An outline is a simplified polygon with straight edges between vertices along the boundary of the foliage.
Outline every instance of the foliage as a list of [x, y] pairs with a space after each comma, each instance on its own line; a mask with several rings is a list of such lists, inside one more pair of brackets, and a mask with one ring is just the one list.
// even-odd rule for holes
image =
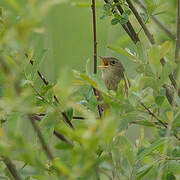
[[[44, 1], [31, 0], [25, 1], [8, 0], [3, 2], [0, 9], [0, 112], [0, 179], [36, 179], [40, 180], [51, 179], [128, 179], [132, 180], [147, 179], [155, 179], [172, 180], [180, 178], [180, 139], [180, 99], [170, 82], [169, 76], [178, 66], [174, 61], [174, 55], [175, 41], [163, 33], [156, 33], [157, 43], [151, 46], [141, 29], [139, 33], [140, 39], [146, 39], [134, 44], [128, 40], [129, 44], [122, 38], [118, 39], [116, 44], [108, 45], [109, 49], [121, 55], [122, 59], [127, 59], [136, 64], [132, 67], [137, 71], [131, 80], [131, 84], [127, 97], [125, 92], [124, 83], [120, 82], [118, 92], [107, 90], [99, 76], [92, 73], [92, 62], [87, 60], [86, 71], [79, 71], [69, 68], [64, 68], [55, 82], [49, 82], [46, 78], [47, 74], [41, 72], [41, 64], [49, 52], [46, 48], [38, 52], [35, 47], [36, 43], [35, 39], [41, 35], [46, 30], [42, 23], [51, 9], [57, 4], [66, 3], [62, 0]], [[155, 34], [158, 27], [150, 20], [153, 15], [161, 15], [161, 20], [175, 27], [177, 2], [164, 0], [153, 1], [144, 0], [148, 12], [141, 12], [137, 4], [135, 4], [145, 23]], [[102, 5], [102, 1], [97, 1], [97, 8], [101, 8], [103, 16], [96, 19], [110, 22], [109, 26], [117, 24], [114, 28], [127, 24], [130, 19], [135, 20], [132, 12], [124, 0], [120, 2], [125, 12], [121, 15], [113, 12], [119, 4], [115, 3]], [[104, 113], [101, 120], [96, 106], [105, 102], [109, 107]], [[94, 88], [100, 92], [103, 97], [102, 103], [98, 101], [94, 94]], [[85, 4], [80, 1], [73, 4], [82, 7], [90, 8], [91, 4], [88, 0]], [[7, 158], [15, 165], [16, 169], [12, 172], [7, 164]], [[173, 94], [174, 101], [170, 103], [166, 93]], [[137, 31], [141, 28], [136, 20], [133, 25]], [[14, 178], [13, 172], [19, 173], [19, 178]], [[166, 62], [163, 66], [160, 60], [165, 57]], [[135, 133], [131, 132], [134, 126], [138, 127]], [[68, 1], [69, 7], [72, 2]], [[129, 138], [134, 136], [139, 138]]]

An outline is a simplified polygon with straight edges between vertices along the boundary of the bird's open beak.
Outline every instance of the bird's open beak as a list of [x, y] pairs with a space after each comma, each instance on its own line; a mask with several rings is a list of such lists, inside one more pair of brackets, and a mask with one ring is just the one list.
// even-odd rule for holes
[[104, 57], [100, 56], [98, 57], [102, 60], [103, 64], [101, 66], [97, 66], [97, 67], [102, 68], [107, 68], [109, 64], [108, 62]]

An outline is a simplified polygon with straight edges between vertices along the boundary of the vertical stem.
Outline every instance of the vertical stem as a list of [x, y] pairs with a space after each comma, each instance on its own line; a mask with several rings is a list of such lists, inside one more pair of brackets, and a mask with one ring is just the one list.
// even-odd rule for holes
[[93, 21], [93, 30], [94, 44], [94, 74], [97, 74], [97, 40], [96, 36], [97, 38], [96, 33], [96, 15], [95, 4], [95, 0], [92, 0], [92, 4], [91, 9], [92, 7]]
[[[93, 22], [93, 30], [94, 46], [94, 74], [97, 74], [97, 42], [96, 27], [96, 15], [95, 4], [95, 0], [92, 0], [92, 4], [91, 9], [92, 7]], [[94, 94], [97, 98], [98, 101], [100, 95], [98, 91], [94, 88], [93, 87]], [[102, 110], [101, 105], [98, 105], [98, 112], [101, 119], [102, 116]]]

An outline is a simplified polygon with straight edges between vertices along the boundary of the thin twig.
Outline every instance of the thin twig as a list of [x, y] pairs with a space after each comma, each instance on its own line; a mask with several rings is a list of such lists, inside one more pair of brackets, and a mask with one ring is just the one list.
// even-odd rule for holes
[[[164, 126], [164, 128], [168, 129], [168, 124], [165, 123], [158, 118], [143, 102], [140, 102], [140, 103], [147, 111], [151, 116], [155, 118], [158, 122]], [[174, 137], [178, 140], [180, 141], [180, 137], [179, 137], [175, 134], [174, 133]]]
[[[92, 7], [93, 24], [93, 36], [94, 42], [93, 40], [94, 48], [94, 74], [97, 74], [97, 42], [96, 27], [96, 13], [95, 4], [95, 0], [92, 0], [92, 4], [91, 9]], [[103, 114], [101, 105], [99, 103], [98, 105], [98, 109], [99, 117], [102, 118], [102, 114]], [[97, 90], [94, 88], [93, 87], [94, 94], [97, 98], [97, 101], [100, 95], [98, 91], [99, 90]]]
[[8, 157], [4, 157], [3, 155], [2, 159], [3, 161], [6, 165], [9, 171], [15, 180], [22, 180], [22, 179], [19, 174], [16, 168], [16, 167]]
[[[62, 141], [67, 143], [71, 145], [72, 146], [74, 146], [72, 142], [65, 136], [59, 132], [55, 130], [54, 129], [53, 133], [56, 137]], [[38, 121], [41, 121], [41, 116], [45, 116], [45, 114], [32, 114], [31, 117]]]
[[[65, 113], [67, 112], [61, 112], [61, 114], [64, 118], [66, 122], [70, 127], [74, 129], [74, 127], [69, 118], [67, 114]], [[49, 84], [48, 80], [45, 78], [39, 70], [37, 70], [37, 73], [40, 78], [47, 87]], [[60, 101], [58, 99], [56, 95], [52, 96], [54, 97], [54, 99], [58, 105], [60, 105]], [[34, 65], [34, 61], [35, 60], [31, 59], [29, 60], [31, 65], [33, 66]], [[24, 55], [28, 58], [29, 57], [27, 53]]]
[[[171, 37], [174, 41], [175, 39], [175, 35], [169, 30], [167, 26], [163, 23], [155, 16], [151, 15], [151, 17], [158, 26], [168, 35], [170, 36], [168, 37]], [[147, 9], [143, 2], [140, 0], [136, 0], [135, 2], [140, 5], [141, 8], [146, 12], [147, 12]]]
[[57, 136], [55, 137], [59, 137], [58, 138], [72, 146], [74, 146], [74, 144], [65, 136], [57, 131], [54, 130], [53, 134]]
[[156, 116], [146, 105], [142, 102], [139, 103], [146, 109], [149, 114], [153, 117], [161, 124], [166, 128], [167, 128], [167, 125]]
[[42, 147], [44, 151], [49, 159], [49, 160], [53, 160], [54, 159], [53, 155], [45, 141], [39, 128], [34, 119], [31, 115], [28, 115], [28, 117], [34, 129], [37, 134], [40, 141]]
[[72, 119], [76, 119], [83, 120], [86, 118], [79, 116], [73, 116]]
[[155, 44], [155, 41], [152, 34], [150, 33], [147, 27], [143, 21], [141, 17], [136, 9], [133, 5], [131, 1], [132, 0], [126, 0], [126, 1], [128, 4], [130, 9], [131, 9], [139, 23], [142, 27], [146, 35], [151, 43], [151, 44]]

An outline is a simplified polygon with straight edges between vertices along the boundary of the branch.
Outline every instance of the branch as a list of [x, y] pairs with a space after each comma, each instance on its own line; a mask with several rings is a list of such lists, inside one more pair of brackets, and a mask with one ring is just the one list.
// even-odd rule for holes
[[[147, 107], [146, 106], [143, 102], [140, 102], [140, 103], [147, 111], [151, 116], [155, 118], [158, 122], [164, 126], [164, 128], [168, 129], [168, 124], [165, 123], [158, 118], [151, 110]], [[180, 137], [179, 137], [175, 134], [174, 133], [174, 137], [178, 140], [180, 141]], [[155, 122], [155, 124], [156, 124], [156, 123]]]
[[[123, 29], [124, 29], [134, 43], [135, 45], [139, 40], [138, 35], [136, 33], [129, 21], [128, 22], [127, 24], [122, 24]], [[122, 14], [124, 12], [121, 6], [119, 5], [117, 5], [118, 12], [115, 8], [113, 12], [115, 15], [115, 13], [120, 14], [118, 13]], [[113, 7], [113, 5], [110, 0], [104, 0], [104, 2], [110, 5], [111, 5], [112, 9]], [[120, 2], [117, 0], [118, 1], [114, 0], [115, 4], [116, 2]]]
[[[67, 114], [65, 113], [67, 112], [61, 112], [61, 114], [64, 118], [66, 122], [70, 127], [74, 129], [74, 127], [69, 118]], [[37, 72], [37, 73], [40, 78], [46, 86], [49, 85], [48, 79], [47, 81], [46, 79], [38, 69]], [[56, 95], [53, 96], [55, 101], [56, 101], [57, 104], [61, 104], [60, 103]], [[34, 60], [32, 59], [30, 59], [30, 63], [33, 67], [34, 63]], [[25, 56], [28, 58], [28, 54], [26, 52]]]
[[73, 116], [72, 119], [76, 119], [83, 120], [86, 118], [79, 116]]
[[[138, 37], [138, 35], [135, 31], [132, 25], [128, 19], [128, 21], [126, 25], [127, 26], [130, 33], [132, 37], [133, 41], [135, 44], [139, 41], [140, 41]], [[120, 4], [118, 4], [117, 7], [117, 8], [121, 15], [122, 14], [123, 14], [124, 11]], [[120, 3], [119, 2], [119, 0], [114, 0], [115, 3]]]
[[155, 41], [152, 34], [150, 33], [147, 27], [143, 21], [141, 17], [136, 9], [133, 5], [131, 1], [132, 0], [126, 0], [128, 4], [130, 9], [131, 9], [139, 23], [143, 29], [146, 35], [151, 43], [151, 44], [155, 44]]
[[17, 170], [16, 171], [16, 167], [8, 157], [2, 157], [3, 162], [5, 163], [9, 171], [14, 178], [16, 180], [22, 180]]
[[94, 74], [97, 74], [97, 43], [96, 28], [96, 15], [95, 4], [95, 0], [92, 0], [92, 4], [91, 9], [92, 7], [93, 22], [93, 31], [94, 45]]
[[[96, 13], [95, 4], [95, 0], [92, 0], [92, 4], [91, 9], [92, 7], [93, 24], [93, 30], [94, 46], [94, 74], [97, 74], [97, 42], [96, 27]], [[100, 118], [102, 118], [102, 114], [103, 114], [101, 105], [99, 103], [98, 105], [98, 111]], [[97, 98], [98, 101], [100, 94], [95, 88], [94, 88], [93, 87], [94, 94]]]
[[[67, 143], [71, 145], [72, 146], [74, 146], [72, 142], [65, 136], [59, 132], [55, 130], [54, 129], [53, 133], [56, 137], [62, 141]], [[41, 116], [45, 116], [45, 114], [32, 114], [31, 117], [38, 121], [41, 121]]]
[[[175, 35], [169, 30], [167, 26], [160, 21], [156, 16], [151, 15], [151, 17], [158, 26], [168, 35], [170, 36], [168, 37], [171, 37], [174, 41], [175, 39]], [[146, 6], [144, 4], [141, 0], [136, 0], [136, 3], [139, 4], [142, 9], [146, 12], [147, 12]]]
[[146, 108], [146, 105], [142, 102], [139, 103], [146, 109], [149, 114], [153, 117], [161, 124], [166, 128], [168, 127], [167, 124], [160, 120], [147, 106]]
[[33, 117], [31, 116], [33, 115], [28, 115], [28, 119], [29, 119], [34, 129], [37, 134], [40, 141], [42, 147], [46, 154], [49, 159], [49, 160], [53, 160], [54, 158], [49, 148], [44, 139], [40, 130]]
[[[145, 33], [152, 45], [155, 44], [155, 41], [153, 37], [149, 31], [147, 27], [140, 16], [138, 12], [131, 2], [131, 0], [126, 0], [128, 4], [130, 9], [131, 9], [139, 23], [143, 29]], [[179, 98], [180, 96], [180, 89], [178, 89], [176, 81], [173, 74], [171, 73], [169, 76], [169, 78], [171, 82], [174, 87], [178, 92]], [[165, 60], [163, 57], [160, 61], [163, 66], [165, 64]], [[169, 101], [170, 97], [167, 97], [168, 100], [170, 104], [172, 103]], [[172, 96], [171, 100], [173, 98]]]

